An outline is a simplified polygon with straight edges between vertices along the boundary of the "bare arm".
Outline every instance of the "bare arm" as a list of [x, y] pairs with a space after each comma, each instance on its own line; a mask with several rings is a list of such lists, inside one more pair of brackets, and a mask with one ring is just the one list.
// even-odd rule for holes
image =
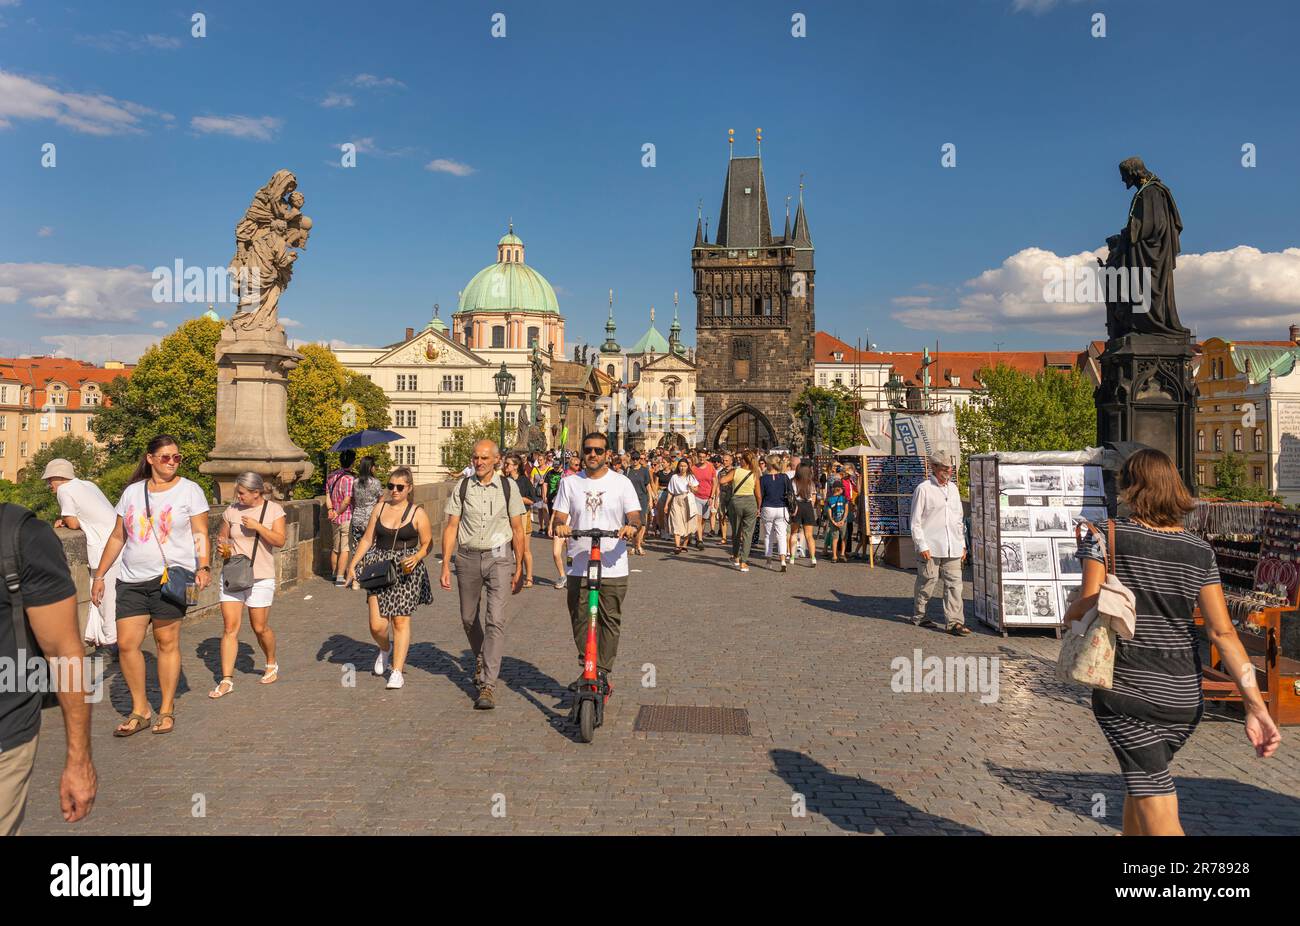
[[1080, 619], [1090, 610], [1096, 606], [1100, 589], [1106, 577], [1106, 565], [1094, 559], [1084, 559], [1082, 564], [1083, 568], [1082, 583], [1079, 596], [1069, 608], [1063, 618], [1063, 623], [1067, 626], [1074, 621]]
[[60, 518], [62, 526], [71, 530], [80, 530], [81, 526], [78, 517], [68, 515]]
[[116, 561], [126, 541], [125, 530], [122, 517], [118, 516], [113, 529], [107, 538], [105, 548], [98, 565], [94, 571], [91, 592], [92, 603], [97, 607], [102, 603], [105, 592], [105, 582], [104, 577]]
[[65, 821], [70, 823], [83, 819], [90, 813], [97, 791], [97, 779], [91, 756], [90, 732], [91, 710], [83, 669], [84, 648], [80, 638], [75, 595], [49, 605], [29, 607], [25, 610], [36, 641], [51, 663], [51, 672], [57, 671], [58, 698], [64, 719], [66, 746], [65, 766], [60, 783], [60, 802]]
[[[264, 543], [272, 547], [282, 547], [286, 541], [286, 518], [282, 515], [269, 525], [254, 523], [245, 527], [259, 534]], [[228, 523], [223, 520], [222, 531], [228, 532]]]
[[203, 512], [192, 516], [190, 520], [196, 555], [196, 575], [195, 582], [199, 589], [206, 588], [211, 581], [210, 562], [211, 556], [209, 548], [208, 527], [208, 512]]

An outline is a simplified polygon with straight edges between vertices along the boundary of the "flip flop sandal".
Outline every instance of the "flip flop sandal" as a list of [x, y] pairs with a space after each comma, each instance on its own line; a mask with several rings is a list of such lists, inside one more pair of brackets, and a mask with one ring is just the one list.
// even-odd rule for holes
[[[166, 734], [173, 732], [175, 724], [174, 712], [166, 712], [157, 715], [157, 721], [151, 729], [151, 733], [158, 735]], [[162, 728], [164, 720], [170, 720], [172, 724], [165, 729]]]
[[[120, 738], [129, 737], [149, 727], [152, 716], [143, 716], [135, 713], [131, 713], [126, 720], [113, 731], [113, 735]], [[129, 724], [134, 723], [134, 727], [124, 730], [120, 728], [125, 724]]]
[[232, 678], [228, 677], [223, 677], [216, 686], [209, 694], [210, 699], [218, 699], [232, 692], [234, 687]]
[[533, 587], [533, 582], [530, 578], [522, 584], [522, 588], [529, 588]]
[[954, 636], [967, 636], [971, 634], [971, 630], [963, 624], [953, 624], [948, 630], [949, 633]]
[[271, 684], [278, 680], [278, 663], [274, 664], [267, 664], [263, 676], [260, 680], [260, 684]]

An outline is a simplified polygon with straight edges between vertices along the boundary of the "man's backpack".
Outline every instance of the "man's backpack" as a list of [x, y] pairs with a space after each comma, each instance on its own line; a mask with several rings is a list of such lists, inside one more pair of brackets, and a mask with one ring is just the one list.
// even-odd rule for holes
[[[508, 516], [511, 497], [511, 484], [513, 480], [503, 474], [500, 478], [505, 500], [507, 517]], [[463, 477], [459, 487], [459, 497], [462, 513], [464, 510], [470, 477]]]
[[[4, 503], [0, 505], [0, 574], [8, 591], [16, 657], [21, 650], [29, 660], [33, 655], [45, 662], [45, 656], [38, 643], [27, 632], [27, 623], [21, 585], [23, 567], [21, 537], [21, 531], [28, 521], [36, 518], [29, 509], [16, 504]], [[47, 690], [42, 697], [42, 709], [58, 705], [57, 693]], [[17, 672], [26, 672], [26, 664], [16, 666]]]

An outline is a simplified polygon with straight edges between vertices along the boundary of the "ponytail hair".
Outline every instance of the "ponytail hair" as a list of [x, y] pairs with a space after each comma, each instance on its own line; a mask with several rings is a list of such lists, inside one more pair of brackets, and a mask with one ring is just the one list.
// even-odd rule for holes
[[147, 457], [157, 453], [167, 446], [175, 446], [179, 449], [178, 441], [173, 436], [166, 434], [159, 434], [152, 439], [147, 446], [146, 450], [126, 484], [131, 485], [148, 479], [152, 473], [152, 468]]

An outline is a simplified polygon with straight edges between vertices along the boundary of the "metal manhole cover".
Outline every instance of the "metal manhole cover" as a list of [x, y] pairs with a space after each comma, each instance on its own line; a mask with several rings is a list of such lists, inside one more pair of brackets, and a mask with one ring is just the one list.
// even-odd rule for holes
[[751, 736], [747, 710], [733, 708], [641, 705], [634, 726], [635, 732], [699, 733], [706, 734]]

